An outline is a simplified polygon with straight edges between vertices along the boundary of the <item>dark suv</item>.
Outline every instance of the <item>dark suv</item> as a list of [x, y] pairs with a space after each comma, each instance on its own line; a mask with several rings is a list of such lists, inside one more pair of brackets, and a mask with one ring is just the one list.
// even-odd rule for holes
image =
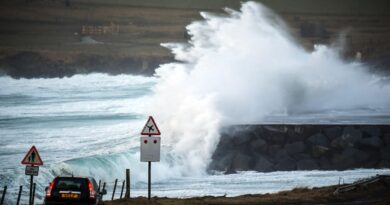
[[103, 205], [102, 197], [106, 192], [106, 190], [99, 191], [96, 181], [92, 178], [88, 177], [75, 177], [57, 177], [51, 182], [49, 187], [46, 187], [46, 193], [44, 203], [46, 205], [99, 205]]

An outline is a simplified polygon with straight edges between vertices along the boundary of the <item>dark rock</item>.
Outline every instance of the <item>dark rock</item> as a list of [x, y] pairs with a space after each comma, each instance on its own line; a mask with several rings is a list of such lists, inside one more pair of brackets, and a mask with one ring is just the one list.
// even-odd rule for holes
[[344, 150], [342, 154], [335, 154], [332, 159], [332, 163], [335, 168], [338, 169], [342, 169], [359, 168], [364, 167], [364, 161], [365, 163], [369, 159], [369, 155], [364, 152], [354, 148], [350, 147], [349, 147]]
[[301, 160], [297, 162], [297, 169], [300, 170], [314, 170], [319, 169], [318, 163], [313, 160], [307, 159], [303, 160]]
[[268, 148], [268, 153], [270, 156], [274, 156], [280, 149], [281, 151], [281, 146], [279, 145], [270, 145]]
[[337, 138], [331, 141], [330, 146], [334, 148], [341, 149], [343, 149], [353, 145], [348, 142], [342, 138], [340, 137], [341, 138]]
[[304, 141], [305, 137], [304, 133], [304, 129], [303, 126], [294, 126], [294, 128], [293, 129], [289, 129], [288, 132], [288, 137], [287, 141], [289, 142]]
[[263, 157], [259, 157], [256, 162], [255, 164], [255, 168], [254, 169], [259, 172], [269, 172], [274, 170], [273, 167], [274, 166], [267, 158]]
[[235, 145], [241, 145], [247, 143], [252, 139], [253, 135], [253, 133], [244, 132], [239, 134], [238, 134], [234, 136], [233, 141]]
[[312, 156], [316, 158], [320, 157], [327, 153], [329, 150], [329, 148], [327, 147], [318, 145], [314, 145], [312, 148]]
[[267, 150], [267, 144], [265, 140], [259, 138], [252, 142], [251, 146], [254, 151], [261, 153], [265, 153]]
[[326, 147], [329, 146], [329, 142], [328, 138], [324, 135], [320, 133], [313, 135], [309, 137], [307, 141], [312, 145], [318, 145]]
[[251, 157], [245, 154], [241, 153], [237, 153], [234, 157], [232, 161], [232, 166], [231, 168], [236, 171], [247, 171], [251, 169], [252, 160]]
[[291, 156], [297, 161], [307, 159], [312, 159], [312, 158], [309, 154], [305, 153], [298, 153]]
[[378, 164], [378, 168], [390, 168], [390, 161], [383, 160]]
[[377, 137], [381, 136], [381, 131], [379, 127], [375, 126], [365, 126], [360, 129], [363, 133], [364, 136], [369, 137]]
[[321, 169], [328, 170], [332, 169], [332, 167], [330, 161], [329, 162], [328, 158], [325, 157], [321, 157], [319, 161], [319, 162]]
[[319, 22], [303, 22], [300, 26], [300, 33], [301, 37], [308, 38], [308, 37], [327, 38], [328, 36], [328, 32], [324, 25], [323, 25]]
[[290, 156], [288, 154], [285, 150], [279, 150], [276, 154], [274, 158], [275, 162], [276, 162], [275, 169], [279, 171], [286, 171], [295, 170], [296, 166], [296, 161]]
[[355, 148], [353, 148], [349, 147], [344, 150], [342, 154], [346, 157], [352, 159], [356, 162], [361, 163], [367, 161], [369, 159], [369, 155], [366, 153], [362, 151]]
[[295, 143], [287, 144], [286, 144], [284, 148], [288, 154], [292, 155], [304, 152], [305, 150], [305, 146], [303, 142], [293, 142]]
[[274, 158], [276, 161], [281, 161], [281, 160], [286, 158], [290, 158], [290, 156], [287, 152], [286, 150], [282, 149], [280, 150], [278, 150], [275, 155]]
[[283, 144], [285, 140], [286, 134], [288, 132], [288, 128], [285, 126], [264, 126], [265, 134], [268, 141], [268, 142], [276, 144]]
[[339, 126], [335, 126], [333, 127], [324, 129], [324, 132], [325, 134], [331, 141], [341, 136], [342, 132], [342, 128]]
[[362, 132], [359, 130], [351, 126], [346, 126], [348, 127], [345, 127], [342, 135], [341, 138], [346, 141], [350, 144], [354, 145], [362, 139]]
[[208, 165], [208, 170], [225, 171], [227, 171], [231, 166], [234, 155], [233, 153], [228, 153], [217, 159], [213, 159], [209, 166]]
[[287, 133], [288, 131], [288, 127], [286, 126], [270, 126], [266, 125], [265, 127], [264, 125], [264, 129], [269, 132], [274, 133]]
[[377, 136], [373, 136], [375, 137], [364, 138], [359, 141], [359, 144], [362, 146], [370, 147], [375, 148], [380, 148], [383, 144], [382, 140]]
[[390, 161], [390, 146], [387, 147], [382, 149], [381, 150], [381, 154], [382, 160]]
[[384, 141], [387, 146], [389, 146], [390, 144], [390, 133], [388, 133], [384, 135], [383, 138]]

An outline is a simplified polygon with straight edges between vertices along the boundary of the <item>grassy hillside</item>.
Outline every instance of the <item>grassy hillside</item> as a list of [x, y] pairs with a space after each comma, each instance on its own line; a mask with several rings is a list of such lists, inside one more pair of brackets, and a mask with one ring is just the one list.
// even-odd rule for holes
[[[152, 74], [155, 67], [160, 63], [171, 61], [172, 57], [168, 50], [159, 45], [163, 42], [175, 42], [186, 41], [185, 28], [192, 21], [200, 19], [199, 11], [204, 10], [216, 12], [222, 12], [221, 8], [228, 7], [239, 9], [240, 2], [236, 0], [70, 0], [2, 0], [0, 4], [0, 71], [18, 77], [29, 77], [42, 76], [46, 77], [70, 75], [77, 73], [94, 72]], [[352, 56], [358, 51], [363, 53], [363, 57], [369, 60], [387, 54], [390, 49], [390, 11], [386, 0], [293, 0], [258, 0], [281, 14], [292, 28], [295, 36], [310, 50], [315, 42], [330, 43], [339, 37], [339, 32], [348, 31], [346, 56]], [[112, 29], [116, 32], [96, 33], [83, 33], [83, 27], [87, 27]], [[307, 35], [301, 31], [304, 25], [309, 28]]]

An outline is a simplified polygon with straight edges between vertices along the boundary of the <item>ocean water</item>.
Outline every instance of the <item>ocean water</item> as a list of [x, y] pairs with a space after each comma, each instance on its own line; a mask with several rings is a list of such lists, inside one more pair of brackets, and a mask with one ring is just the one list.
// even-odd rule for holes
[[222, 195], [233, 196], [243, 194], [273, 192], [298, 187], [320, 186], [338, 183], [340, 177], [346, 182], [378, 174], [389, 174], [389, 169], [348, 170], [343, 172], [331, 171], [305, 171], [262, 173], [244, 172], [232, 175], [209, 174], [206, 169], [219, 139], [219, 130], [222, 126], [250, 123], [308, 123], [313, 124], [344, 123], [390, 124], [390, 87], [388, 77], [371, 74], [367, 66], [358, 61], [345, 61], [338, 54], [339, 49], [318, 44], [313, 51], [304, 50], [291, 36], [287, 25], [271, 11], [257, 3], [249, 2], [243, 4], [240, 11], [225, 9], [226, 15], [218, 15], [202, 12], [203, 21], [194, 22], [186, 27], [191, 38], [186, 44], [170, 43], [161, 45], [169, 48], [179, 62], [168, 63], [160, 66], [153, 77], [125, 75], [112, 76], [105, 74], [76, 75], [68, 78], [34, 79], [15, 79], [5, 76], [0, 76], [0, 186], [8, 185], [10, 194], [6, 197], [7, 203], [15, 202], [18, 185], [25, 185], [22, 200], [26, 201], [28, 179], [20, 162], [31, 145], [36, 146], [44, 163], [36, 180], [37, 184], [37, 200], [42, 201], [44, 187], [57, 175], [91, 176], [109, 183], [108, 191], [112, 191], [112, 184], [115, 179], [123, 180], [126, 167], [131, 169], [132, 196], [146, 195], [147, 164], [140, 162], [139, 149], [139, 134], [148, 116], [153, 115], [162, 133], [161, 162], [152, 164], [153, 194], [158, 196], [183, 197], [210, 195]]

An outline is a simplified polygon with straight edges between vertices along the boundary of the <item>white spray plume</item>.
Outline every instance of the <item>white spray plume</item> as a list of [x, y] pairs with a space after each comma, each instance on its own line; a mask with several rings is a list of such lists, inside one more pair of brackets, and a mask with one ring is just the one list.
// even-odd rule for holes
[[203, 173], [219, 140], [219, 128], [224, 125], [261, 122], [264, 117], [281, 114], [288, 115], [307, 112], [328, 112], [334, 110], [351, 110], [363, 108], [388, 108], [390, 104], [390, 86], [379, 83], [380, 79], [369, 74], [364, 66], [357, 62], [346, 62], [341, 59], [336, 51], [323, 45], [318, 45], [313, 52], [308, 52], [294, 41], [281, 20], [269, 10], [257, 3], [247, 2], [242, 5], [241, 11], [226, 10], [228, 16], [219, 16], [206, 13], [201, 13], [205, 20], [190, 24], [187, 29], [192, 39], [186, 44], [162, 44], [171, 49], [179, 63], [163, 64], [155, 73], [159, 79], [156, 86], [151, 111], [156, 117], [163, 133], [163, 144], [170, 146], [174, 154], [178, 156], [184, 173]]

